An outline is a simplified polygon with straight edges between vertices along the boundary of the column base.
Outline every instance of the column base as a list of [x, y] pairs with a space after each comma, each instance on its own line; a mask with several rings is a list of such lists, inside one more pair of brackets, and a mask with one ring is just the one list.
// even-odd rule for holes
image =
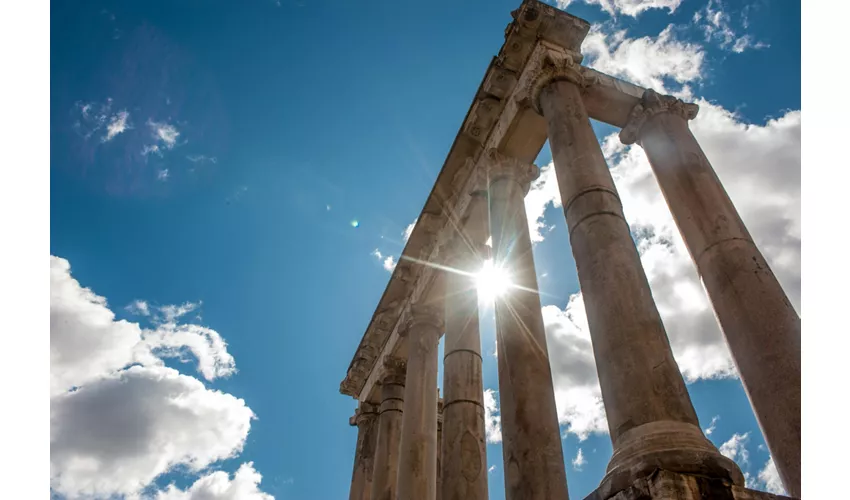
[[607, 496], [598, 489], [586, 497], [585, 500], [699, 500], [704, 499], [727, 500], [792, 500], [791, 497], [782, 496], [745, 488], [741, 486], [732, 484], [727, 481], [703, 476], [678, 473], [657, 469], [648, 475], [634, 481], [631, 485], [612, 496]]
[[657, 470], [661, 470], [716, 479], [735, 486], [743, 486], [745, 481], [739, 467], [731, 460], [720, 454], [716, 447], [706, 438], [698, 426], [687, 423], [672, 421], [657, 421], [631, 429], [620, 436], [614, 446], [614, 452], [608, 466], [606, 474], [597, 490], [599, 500], [611, 498], [617, 493], [630, 487], [635, 481], [648, 476]]

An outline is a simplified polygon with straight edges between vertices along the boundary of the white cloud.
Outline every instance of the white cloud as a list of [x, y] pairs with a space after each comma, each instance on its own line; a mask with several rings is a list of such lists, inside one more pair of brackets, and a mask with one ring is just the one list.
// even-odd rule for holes
[[772, 456], [771, 456], [763, 468], [758, 474], [758, 482], [757, 486], [768, 492], [781, 495], [788, 495], [781, 481]]
[[199, 325], [180, 324], [176, 321], [198, 306], [191, 303], [152, 309], [146, 301], [136, 300], [127, 308], [153, 320], [153, 328], [143, 328], [140, 324], [116, 319], [106, 301], [72, 277], [68, 260], [50, 256], [51, 286], [50, 319], [51, 489], [69, 498], [109, 497], [113, 495], [135, 496], [157, 477], [179, 465], [195, 474], [218, 460], [236, 456], [242, 449], [254, 415], [242, 399], [206, 388], [200, 380], [164, 366], [162, 357], [178, 356], [189, 362], [188, 352], [196, 358], [198, 371], [208, 380], [233, 374], [235, 363], [220, 335], [213, 330]]
[[187, 490], [181, 490], [172, 484], [163, 491], [158, 492], [155, 500], [273, 500], [274, 497], [259, 490], [259, 484], [263, 478], [253, 467], [253, 462], [248, 462], [241, 465], [234, 475], [232, 481], [226, 472], [220, 471], [215, 471], [199, 479]]
[[561, 207], [561, 199], [553, 164], [551, 162], [541, 168], [539, 177], [531, 183], [529, 191], [524, 200], [529, 227], [530, 238], [533, 244], [545, 240], [545, 234], [549, 232], [553, 226], [547, 226], [544, 220], [545, 211], [550, 204], [556, 208]]
[[495, 395], [497, 393], [492, 389], [485, 389], [483, 395], [483, 400], [485, 412], [485, 429], [486, 441], [489, 443], [499, 443], [502, 441], [501, 426], [501, 418], [499, 414], [499, 410]]
[[749, 453], [746, 447], [749, 441], [749, 432], [742, 434], [735, 433], [725, 442], [719, 447], [719, 450], [722, 455], [736, 462], [742, 468], [748, 463], [749, 457]]
[[403, 233], [403, 241], [407, 242], [415, 226], [418, 221], [418, 217], [406, 227]]
[[241, 451], [249, 430], [253, 413], [242, 400], [221, 392], [209, 390], [197, 379], [181, 374], [172, 368], [134, 366], [108, 374], [73, 391], [51, 397], [51, 485], [56, 491], [71, 497], [94, 496], [105, 497], [111, 494], [133, 494], [152, 482], [158, 476], [180, 463], [196, 473], [215, 461], [231, 457]]
[[592, 350], [583, 299], [581, 293], [572, 295], [565, 309], [550, 305], [542, 307], [542, 313], [550, 358], [559, 423], [566, 426], [566, 432], [575, 434], [582, 442], [592, 433], [606, 433], [608, 428]]
[[103, 143], [112, 139], [119, 134], [132, 127], [128, 124], [129, 114], [125, 109], [112, 116], [107, 127], [107, 134], [102, 139]]
[[[693, 22], [701, 28], [705, 36], [706, 42], [716, 42], [721, 49], [730, 50], [736, 53], [740, 53], [750, 48], [755, 49], [768, 48], [768, 44], [761, 42], [756, 42], [751, 35], [738, 36], [732, 27], [733, 17], [723, 10], [723, 3], [719, 0], [710, 0], [703, 9], [696, 12], [693, 17]], [[735, 16], [741, 19], [742, 27], [746, 29], [746, 15]]]
[[488, 468], [488, 473], [491, 473], [495, 471], [496, 469], [496, 465], [493, 465]]
[[[621, 13], [628, 16], [636, 17], [643, 12], [650, 9], [668, 9], [670, 14], [674, 12], [683, 0], [582, 0], [588, 4], [595, 4], [610, 15], [615, 16]], [[557, 7], [564, 10], [574, 0], [556, 0]]]
[[716, 430], [716, 426], [717, 422], [720, 418], [720, 416], [719, 415], [715, 415], [711, 420], [709, 426], [705, 429], [704, 430], [705, 436], [709, 436]]
[[168, 180], [169, 174], [169, 169], [165, 168], [166, 169], [162, 169], [157, 172], [157, 180], [164, 181]]
[[582, 51], [588, 58], [587, 65], [610, 75], [622, 78], [642, 86], [652, 88], [659, 92], [666, 93], [671, 92], [665, 86], [665, 79], [683, 84], [700, 80], [704, 58], [704, 50], [696, 44], [677, 40], [673, 33], [674, 25], [670, 24], [655, 37], [646, 36], [632, 39], [626, 37], [625, 29], [608, 35], [596, 27], [592, 28], [582, 45]]
[[217, 157], [214, 156], [210, 157], [203, 155], [187, 155], [186, 158], [190, 161], [194, 163], [207, 163], [207, 162], [215, 164], [217, 163]]
[[173, 149], [177, 142], [180, 133], [174, 125], [164, 122], [157, 122], [151, 119], [146, 122], [151, 131], [151, 133], [154, 139], [161, 142], [168, 149]]
[[573, 468], [578, 471], [581, 471], [583, 467], [586, 463], [586, 460], [583, 454], [582, 448], [578, 448], [578, 451], [576, 456], [572, 461]]
[[389, 272], [393, 271], [397, 263], [393, 256], [386, 256], [376, 249], [371, 254], [376, 257], [381, 262], [384, 269]]
[[151, 313], [149, 305], [146, 301], [137, 299], [130, 303], [125, 309], [132, 314], [142, 316], [150, 316]]

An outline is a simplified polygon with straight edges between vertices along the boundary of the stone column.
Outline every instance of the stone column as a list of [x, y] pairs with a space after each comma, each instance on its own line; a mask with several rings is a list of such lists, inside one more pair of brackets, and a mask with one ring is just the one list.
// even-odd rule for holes
[[580, 87], [585, 84], [578, 67], [579, 58], [547, 56], [532, 88], [531, 102], [547, 121], [549, 142], [589, 325], [591, 339], [614, 453], [598, 492], [601, 499], [625, 488], [635, 480], [652, 473], [656, 468], [720, 478], [743, 485], [743, 476], [734, 462], [722, 456], [710, 441], [704, 437], [656, 307], [614, 183], [583, 104]]
[[362, 402], [350, 420], [350, 425], [358, 427], [358, 435], [349, 500], [370, 500], [374, 458], [377, 434], [377, 428], [375, 424], [378, 410], [373, 404]]
[[403, 416], [401, 446], [399, 462], [397, 500], [436, 500], [437, 402], [438, 342], [443, 330], [442, 320], [443, 315], [439, 308], [427, 305], [412, 305], [410, 312], [410, 318], [402, 333], [406, 338], [408, 355], [407, 362], [408, 369], [405, 384], [405, 411]]
[[397, 484], [397, 477], [404, 402], [404, 387], [406, 372], [406, 366], [403, 360], [396, 358], [389, 357], [384, 359], [384, 372], [381, 382], [381, 404], [379, 408], [378, 423], [378, 433], [375, 454], [371, 496], [371, 500], [396, 500]]
[[443, 424], [443, 406], [444, 404], [443, 399], [438, 397], [437, 432], [437, 475], [436, 496], [436, 500], [442, 500], [442, 434]]
[[452, 242], [451, 257], [446, 261], [447, 266], [459, 272], [446, 272], [445, 327], [445, 340], [443, 370], [443, 387], [444, 395], [443, 422], [442, 499], [447, 500], [484, 500], [488, 499], [481, 346], [479, 327], [478, 296], [474, 275], [480, 270], [487, 255], [485, 243], [488, 235], [488, 206], [486, 192], [475, 192], [469, 206], [466, 220]]
[[531, 181], [539, 175], [538, 167], [505, 156], [492, 149], [485, 153], [489, 177], [490, 224], [495, 265], [506, 270], [513, 287], [496, 299], [498, 366], [505, 480], [507, 500], [566, 500], [568, 496], [565, 468], [548, 354], [524, 200]]
[[752, 238], [704, 153], [689, 129], [687, 121], [696, 117], [698, 106], [647, 90], [642, 100], [633, 110], [629, 122], [619, 135], [624, 144], [638, 142], [644, 149], [669, 207], [701, 277], [727, 341], [757, 418], [784, 484], [791, 495], [799, 497], [801, 493], [801, 320]]

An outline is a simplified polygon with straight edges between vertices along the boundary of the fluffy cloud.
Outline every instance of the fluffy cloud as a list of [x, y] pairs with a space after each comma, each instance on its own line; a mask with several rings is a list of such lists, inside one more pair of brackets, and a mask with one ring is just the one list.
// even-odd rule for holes
[[540, 168], [540, 177], [533, 181], [525, 198], [525, 207], [528, 220], [530, 237], [533, 244], [545, 240], [545, 234], [552, 230], [555, 226], [547, 225], [543, 219], [546, 209], [550, 204], [556, 208], [562, 207], [559, 190], [552, 162]]
[[129, 121], [129, 112], [123, 110], [116, 112], [112, 111], [113, 100], [108, 98], [103, 103], [93, 102], [76, 102], [72, 111], [76, 116], [73, 126], [74, 130], [86, 140], [96, 133], [101, 133], [105, 130], [105, 134], [101, 136], [100, 142], [108, 142], [118, 135], [132, 127]]
[[[178, 320], [198, 305], [190, 304], [152, 308], [147, 302], [136, 300], [127, 308], [136, 314], [153, 319], [153, 328], [146, 328], [137, 323], [117, 319], [103, 298], [73, 279], [68, 260], [51, 256], [51, 303], [50, 308], [51, 402], [51, 490], [68, 498], [108, 498], [116, 495], [135, 496], [160, 475], [180, 466], [196, 474], [214, 462], [235, 456], [242, 450], [254, 415], [242, 399], [207, 388], [200, 380], [164, 366], [162, 358], [177, 356], [188, 362], [191, 353], [200, 373], [209, 381], [235, 372], [235, 363], [220, 335], [212, 329], [192, 324], [180, 324]], [[234, 491], [243, 492], [241, 484], [253, 478], [247, 471], [233, 477]], [[221, 484], [220, 475], [206, 481], [211, 485]], [[201, 496], [204, 491], [203, 481], [197, 490]]]
[[406, 227], [403, 233], [403, 241], [407, 242], [412, 233], [413, 230], [415, 226], [418, 221], [418, 217]]
[[147, 123], [151, 131], [151, 133], [154, 139], [161, 142], [167, 149], [172, 149], [177, 144], [177, 140], [180, 135], [180, 133], [174, 125], [164, 122], [157, 122], [151, 119], [149, 119]]
[[623, 30], [608, 34], [595, 26], [588, 34], [582, 45], [582, 52], [588, 59], [587, 64], [595, 69], [645, 87], [650, 87], [662, 93], [671, 92], [665, 86], [665, 80], [682, 84], [700, 79], [704, 60], [704, 52], [699, 45], [677, 40], [673, 33], [674, 25], [669, 25], [661, 33], [654, 37], [647, 36], [631, 39], [626, 37], [627, 32]]
[[719, 415], [715, 415], [711, 420], [708, 427], [704, 430], [705, 436], [709, 436], [716, 430], [716, 426], [717, 422], [720, 418], [720, 416]]
[[[721, 1], [710, 0], [703, 9], [696, 12], [693, 17], [693, 22], [703, 30], [706, 42], [716, 42], [722, 50], [730, 50], [736, 53], [740, 53], [748, 49], [758, 49], [770, 47], [766, 43], [756, 42], [751, 35], [738, 36], [732, 27], [733, 19], [731, 15], [723, 10], [723, 6]], [[746, 10], [740, 17], [746, 28]]]
[[241, 465], [234, 475], [232, 481], [226, 472], [216, 471], [199, 479], [187, 490], [181, 490], [172, 485], [157, 494], [156, 500], [273, 500], [272, 496], [260, 491], [259, 487], [262, 477], [253, 467], [253, 462], [248, 462]]
[[768, 492], [781, 495], [787, 495], [776, 468], [772, 455], [758, 474], [758, 482], [757, 486]]
[[[701, 111], [690, 126], [754, 238], [795, 307], [800, 310], [800, 111], [789, 111], [762, 124], [749, 123], [719, 105], [697, 98]], [[663, 320], [676, 359], [686, 381], [737, 376], [735, 367], [695, 268], [640, 146], [622, 146], [615, 133], [602, 139], [602, 147], [623, 202], [625, 214], [635, 236], [653, 296]], [[591, 432], [607, 432], [581, 293], [572, 296], [563, 311], [551, 305], [543, 308], [559, 416], [568, 431], [583, 439]], [[701, 78], [703, 53], [700, 47], [676, 41], [669, 26], [656, 38], [627, 39], [624, 31], [615, 34], [591, 33], [584, 48], [595, 68], [665, 92], [664, 81], [681, 83], [680, 95], [689, 93], [688, 84]], [[539, 212], [529, 212], [529, 227], [547, 227]], [[537, 186], [538, 192], [550, 192], [557, 199], [556, 186]]]
[[101, 141], [106, 142], [112, 139], [117, 135], [123, 132], [129, 128], [131, 128], [128, 122], [129, 114], [126, 110], [119, 112], [112, 117], [107, 127], [107, 134]]
[[739, 466], [744, 467], [749, 462], [749, 453], [746, 446], [749, 441], [749, 432], [741, 434], [735, 432], [729, 439], [722, 444], [719, 448], [720, 453], [726, 457], [736, 462]]
[[[636, 17], [643, 12], [650, 9], [668, 9], [671, 14], [677, 9], [683, 0], [582, 0], [588, 4], [595, 4], [610, 15], [615, 16], [619, 14], [623, 14], [627, 16]], [[556, 0], [556, 4], [559, 8], [565, 9], [573, 0]]]
[[607, 423], [593, 355], [582, 295], [574, 293], [564, 311], [552, 305], [542, 307], [542, 312], [551, 364], [557, 410], [560, 423], [566, 426], [566, 432], [575, 434], [580, 440], [585, 440], [592, 432], [603, 433], [607, 432]]
[[485, 412], [485, 427], [486, 441], [489, 443], [500, 443], [502, 439], [501, 428], [501, 418], [499, 414], [498, 404], [495, 396], [496, 392], [492, 389], [484, 389], [483, 399]]
[[397, 263], [392, 255], [385, 255], [376, 248], [372, 253], [373, 257], [374, 256], [381, 262], [384, 269], [389, 272], [393, 271]]
[[572, 461], [572, 463], [574, 470], [581, 471], [583, 467], [586, 463], [586, 460], [583, 454], [582, 448], [578, 448], [577, 455]]

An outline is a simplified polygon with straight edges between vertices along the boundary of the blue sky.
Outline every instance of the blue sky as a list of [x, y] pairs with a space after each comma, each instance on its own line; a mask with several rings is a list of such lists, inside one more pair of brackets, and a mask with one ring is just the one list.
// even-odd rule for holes
[[[357, 431], [346, 423], [356, 404], [337, 390], [389, 277], [388, 270], [403, 248], [405, 231], [418, 215], [491, 57], [498, 51], [516, 1], [355, 2], [254, 0], [242, 2], [54, 2], [51, 7], [50, 115], [51, 386], [51, 487], [58, 498], [140, 493], [151, 498], [193, 498], [216, 487], [240, 498], [345, 498], [349, 484]], [[700, 103], [701, 112], [691, 126], [794, 305], [800, 308], [800, 4], [775, 0], [701, 3], [694, 0], [573, 0], [566, 10], [595, 24], [583, 47], [587, 63], [602, 71]], [[620, 146], [611, 127], [594, 123], [620, 191], [657, 302], [702, 425], [710, 439], [740, 464], [753, 488], [777, 490], [764, 443], [699, 282], [639, 148]], [[569, 487], [573, 498], [583, 497], [597, 486], [611, 453], [574, 268], [546, 146], [537, 161], [544, 171], [527, 198], [558, 401]], [[491, 311], [483, 311], [484, 386], [498, 402]], [[504, 498], [500, 444], [487, 444], [491, 499]], [[129, 411], [95, 412], [92, 408], [125, 408]], [[488, 419], [497, 428], [497, 410]]]

